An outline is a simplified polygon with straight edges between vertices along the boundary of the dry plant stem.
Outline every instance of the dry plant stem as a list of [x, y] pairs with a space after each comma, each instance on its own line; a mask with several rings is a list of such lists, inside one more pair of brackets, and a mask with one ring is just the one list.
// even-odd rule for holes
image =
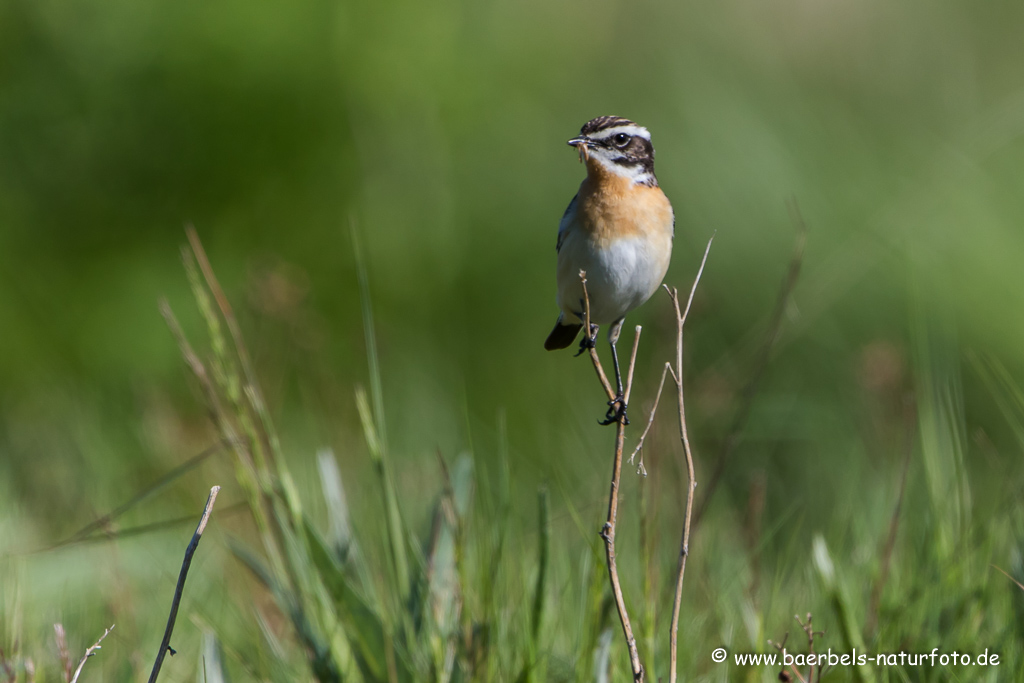
[[690, 291], [685, 309], [681, 312], [677, 289], [669, 290], [673, 305], [677, 326], [676, 354], [673, 378], [677, 386], [678, 408], [678, 424], [687, 467], [687, 479], [688, 483], [684, 524], [682, 535], [670, 631], [670, 683], [677, 681], [677, 665], [678, 649], [677, 634], [683, 584], [688, 555], [694, 494], [697, 485], [692, 450], [689, 442], [685, 411], [683, 380], [683, 338], [684, 325], [690, 311], [696, 290], [704, 270], [714, 236], [708, 242], [699, 268]]
[[[595, 345], [589, 348], [589, 354], [593, 363], [599, 379], [610, 401], [615, 399], [616, 395], [600, 362]], [[581, 270], [579, 274], [584, 296], [584, 333], [589, 336], [591, 333], [591, 323], [589, 297], [587, 286], [586, 272]]]
[[[824, 635], [824, 631], [814, 631], [812, 627], [812, 614], [807, 612], [806, 619], [806, 623], [800, 620], [799, 615], [795, 615], [795, 619], [807, 635], [809, 652], [810, 656], [815, 654], [814, 645], [814, 639], [815, 635]], [[815, 679], [814, 675], [815, 665], [811, 664], [808, 673], [808, 683], [814, 683]], [[819, 683], [822, 675], [822, 666], [819, 662], [818, 666], [818, 675], [817, 679]]]
[[[770, 639], [766, 642], [771, 645], [781, 654], [784, 652], [784, 648], [787, 641], [789, 633], [787, 631], [781, 643], [776, 643]], [[796, 678], [801, 683], [808, 683], [802, 674], [794, 665], [790, 665], [789, 670]], [[786, 668], [784, 665], [782, 672], [785, 672]], [[780, 673], [780, 680], [782, 677], [782, 673]]]
[[159, 674], [166, 653], [169, 649], [170, 641], [174, 627], [188, 571], [194, 554], [211, 515], [213, 507], [221, 486], [213, 486], [210, 491], [201, 519], [193, 536], [186, 550], [179, 576], [164, 636], [149, 679], [149, 683], [155, 683]]
[[111, 625], [111, 627], [107, 628], [104, 633], [92, 646], [88, 648], [78, 664], [70, 683], [77, 683], [80, 675], [88, 658], [92, 656], [97, 650], [101, 649], [101, 643], [113, 629], [115, 625]]
[[[625, 423], [625, 414], [620, 414], [616, 422], [616, 436], [612, 479], [610, 491], [607, 518], [600, 534], [605, 543], [606, 557], [614, 599], [628, 648], [634, 683], [642, 683], [644, 679], [644, 668], [640, 660], [633, 631], [624, 600], [618, 573], [615, 551], [615, 536], [618, 502], [618, 494], [623, 456]], [[602, 368], [596, 349], [592, 347], [590, 353], [596, 372], [610, 400], [614, 400], [616, 396]], [[637, 326], [623, 399], [628, 402], [641, 329]], [[590, 330], [590, 306], [586, 283], [585, 273], [581, 271], [580, 275], [584, 294], [584, 322], [588, 335]]]
[[[648, 421], [629, 459], [630, 464], [633, 464], [634, 460], [638, 454], [641, 454], [646, 438], [653, 424], [654, 420], [662, 395], [666, 377], [672, 370], [671, 363], [666, 362], [663, 371], [653, 405], [651, 409]], [[646, 471], [643, 461], [643, 456], [641, 455], [638, 467], [637, 473], [646, 476]]]

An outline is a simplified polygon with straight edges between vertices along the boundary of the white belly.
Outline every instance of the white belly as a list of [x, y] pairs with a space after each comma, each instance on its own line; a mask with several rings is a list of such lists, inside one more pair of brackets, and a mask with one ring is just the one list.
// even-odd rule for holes
[[672, 241], [671, 234], [634, 236], [617, 239], [601, 249], [581, 230], [568, 230], [565, 236], [558, 256], [558, 285], [557, 304], [570, 321], [579, 317], [583, 310], [583, 292], [579, 277], [579, 270], [586, 270], [592, 322], [603, 325], [615, 322], [648, 300], [659, 287], [667, 271], [670, 260]]

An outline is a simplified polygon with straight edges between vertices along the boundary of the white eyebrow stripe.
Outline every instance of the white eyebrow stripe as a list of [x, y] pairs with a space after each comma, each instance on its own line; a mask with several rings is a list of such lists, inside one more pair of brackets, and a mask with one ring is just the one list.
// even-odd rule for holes
[[641, 126], [633, 125], [618, 125], [600, 131], [592, 135], [592, 139], [599, 140], [604, 140], [620, 133], [625, 133], [632, 136], [641, 137], [650, 141], [651, 137], [647, 129]]

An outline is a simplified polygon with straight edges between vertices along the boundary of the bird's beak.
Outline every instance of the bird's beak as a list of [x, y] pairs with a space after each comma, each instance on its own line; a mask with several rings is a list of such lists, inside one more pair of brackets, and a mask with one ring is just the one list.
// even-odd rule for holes
[[589, 149], [597, 145], [595, 142], [587, 136], [582, 135], [569, 140], [567, 144], [577, 149], [581, 163], [585, 162], [589, 155]]

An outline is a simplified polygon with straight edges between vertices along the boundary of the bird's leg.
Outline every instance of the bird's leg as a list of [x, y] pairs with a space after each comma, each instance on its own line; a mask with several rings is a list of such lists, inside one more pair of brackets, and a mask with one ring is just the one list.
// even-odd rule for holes
[[611, 347], [613, 364], [616, 381], [616, 397], [609, 402], [609, 409], [601, 425], [609, 425], [621, 421], [628, 426], [627, 407], [624, 395], [623, 383], [617, 353], [617, 342], [622, 328], [623, 320], [619, 320], [613, 324], [609, 331], [609, 342]]

